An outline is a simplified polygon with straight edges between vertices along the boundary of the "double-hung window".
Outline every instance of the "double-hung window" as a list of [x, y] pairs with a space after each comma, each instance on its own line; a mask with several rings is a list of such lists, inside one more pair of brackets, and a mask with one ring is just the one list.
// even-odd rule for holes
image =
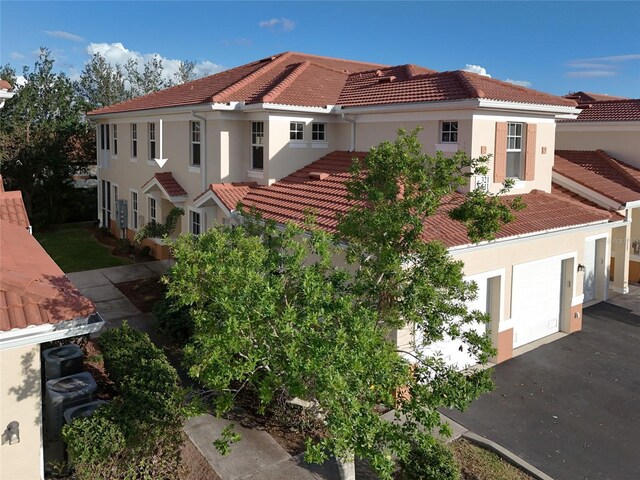
[[156, 157], [156, 134], [155, 123], [149, 123], [148, 126], [149, 153], [149, 160], [154, 160]]
[[131, 158], [137, 158], [138, 148], [137, 124], [133, 123], [132, 125], [131, 123]]
[[201, 231], [201, 214], [198, 212], [191, 210], [190, 213], [190, 232], [194, 235], [200, 235]]
[[131, 207], [132, 219], [131, 224], [133, 229], [138, 229], [138, 193], [134, 191], [131, 191]]
[[109, 124], [101, 124], [101, 150], [110, 150], [109, 128]]
[[523, 178], [523, 157], [522, 153], [523, 143], [523, 123], [507, 123], [507, 147], [506, 170], [506, 177], [521, 179]]
[[149, 219], [151, 223], [157, 223], [157, 206], [155, 198], [151, 197], [148, 197], [149, 207]]
[[304, 122], [290, 122], [290, 140], [297, 141], [302, 141], [304, 138]]
[[201, 123], [198, 121], [191, 121], [191, 165], [199, 167], [201, 163]]
[[326, 123], [312, 123], [312, 141], [326, 141]]
[[458, 121], [443, 121], [441, 124], [441, 143], [458, 143]]
[[113, 145], [113, 151], [112, 149], [113, 156], [117, 156], [118, 154], [118, 141], [117, 137], [118, 133], [116, 124], [115, 123], [112, 127], [113, 131], [112, 135]]
[[257, 170], [262, 170], [264, 167], [264, 122], [252, 122], [252, 135], [251, 139], [252, 145], [252, 159], [251, 168]]

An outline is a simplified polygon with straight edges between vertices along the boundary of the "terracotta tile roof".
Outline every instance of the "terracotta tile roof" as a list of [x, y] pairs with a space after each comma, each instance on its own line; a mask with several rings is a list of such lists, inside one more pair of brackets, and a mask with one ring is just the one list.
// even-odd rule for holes
[[[277, 89], [279, 84], [286, 81], [302, 63], [307, 62], [314, 64], [312, 72], [319, 68], [333, 70], [332, 74], [324, 73], [316, 77], [311, 77], [310, 71], [298, 81], [294, 82], [295, 78], [289, 78], [288, 82], [301, 83], [300, 89], [309, 89], [309, 80], [313, 80], [314, 86], [311, 90], [312, 95], [303, 99], [301, 105], [310, 106], [323, 106], [328, 104], [331, 99], [338, 96], [346, 78], [349, 73], [381, 67], [382, 65], [290, 52], [285, 52], [200, 79], [114, 105], [91, 111], [88, 115], [123, 112], [184, 105], [192, 105], [218, 102], [243, 101], [249, 103], [262, 102], [264, 96]], [[345, 77], [341, 82], [336, 81], [339, 76]]]
[[5, 90], [10, 90], [12, 89], [12, 85], [7, 81], [2, 79], [0, 79], [0, 89]]
[[577, 92], [572, 92], [564, 96], [564, 98], [572, 99], [577, 101], [579, 105], [582, 104], [602, 101], [615, 100], [619, 100], [628, 99], [625, 97], [611, 96], [606, 94], [602, 94], [587, 92], [579, 91]]
[[601, 150], [592, 151], [558, 150], [555, 154], [553, 171], [587, 188], [621, 204], [640, 200], [640, 170], [618, 161]]
[[[552, 186], [551, 193], [555, 195], [565, 199], [571, 201], [594, 208], [598, 210], [606, 210], [597, 204], [583, 197], [578, 193], [572, 191], [552, 181]], [[616, 212], [612, 211], [611, 213], [612, 217], [610, 221], [617, 221], [624, 220], [624, 216], [620, 215]]]
[[570, 120], [559, 120], [559, 122], [592, 122], [623, 121], [640, 121], [640, 99], [625, 99], [621, 100], [598, 101], [590, 104], [583, 104], [578, 107], [583, 109], [576, 119]]
[[6, 192], [0, 189], [0, 219], [10, 223], [24, 227], [28, 227], [30, 224], [23, 201], [22, 194], [20, 191], [12, 191]]
[[388, 66], [291, 52], [285, 52], [201, 79], [90, 112], [89, 115], [105, 114], [186, 105], [194, 105], [215, 102], [275, 103], [285, 105], [324, 107], [330, 105], [354, 106], [482, 98], [534, 104], [576, 106], [576, 101], [551, 95], [471, 73], [460, 71], [438, 73], [433, 70], [413, 65]]
[[14, 329], [45, 324], [52, 324], [90, 315], [96, 312], [95, 305], [78, 291], [32, 235], [24, 227], [0, 219], [0, 228], [2, 232], [0, 236], [0, 332]]
[[[354, 157], [362, 158], [366, 157], [366, 152], [344, 152], [338, 151], [327, 155], [270, 186], [261, 186], [249, 189], [241, 201], [245, 206], [254, 207], [263, 214], [265, 218], [281, 223], [292, 221], [301, 225], [308, 213], [313, 214], [319, 227], [332, 233], [336, 232], [338, 222], [337, 214], [346, 212], [355, 202], [347, 200], [346, 180], [350, 177], [349, 170]], [[607, 222], [611, 217], [611, 213], [571, 202], [558, 196], [538, 191], [522, 196], [527, 206], [523, 211], [516, 213], [516, 221], [502, 228], [497, 238], [503, 238], [593, 223]], [[448, 217], [448, 211], [443, 208], [425, 222], [424, 240], [438, 239], [450, 247], [465, 245], [470, 243], [464, 226]], [[451, 199], [453, 203], [462, 201], [463, 196], [455, 193]]]
[[210, 184], [208, 189], [193, 200], [195, 202], [207, 193], [212, 192], [216, 194], [216, 195], [229, 211], [235, 210], [238, 204], [247, 193], [252, 189], [257, 187], [257, 182], [235, 182], [233, 183]]
[[188, 194], [172, 175], [172, 172], [161, 172], [155, 174], [152, 178], [143, 185], [143, 189], [148, 186], [152, 182], [156, 181], [166, 192], [170, 197], [180, 197], [187, 196]]
[[433, 72], [413, 76], [399, 75], [389, 69], [382, 69], [377, 71], [363, 72], [351, 75], [343, 91], [338, 100], [338, 104], [346, 106], [359, 106], [401, 103], [458, 100], [480, 98], [521, 103], [568, 106], [576, 106], [576, 101], [567, 99], [465, 71]]

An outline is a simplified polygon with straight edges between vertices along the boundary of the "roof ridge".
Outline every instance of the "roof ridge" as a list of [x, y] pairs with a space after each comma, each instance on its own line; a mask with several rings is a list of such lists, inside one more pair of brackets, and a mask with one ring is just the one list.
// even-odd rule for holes
[[291, 57], [291, 52], [285, 52], [276, 57], [267, 57], [273, 59], [250, 74], [242, 78], [238, 81], [227, 87], [211, 97], [211, 102], [224, 102], [224, 97], [236, 92], [253, 81], [262, 74], [271, 70], [287, 58]]
[[388, 67], [389, 65], [372, 62], [362, 61], [356, 60], [352, 60], [341, 58], [325, 56], [313, 54], [298, 52], [289, 51], [284, 53], [299, 55], [307, 57], [311, 57], [328, 60], [334, 60], [363, 65], [376, 65], [379, 67]]
[[631, 181], [635, 186], [640, 193], [640, 182], [623, 167], [621, 166], [619, 161], [609, 155], [603, 150], [597, 148], [596, 152], [600, 158], [601, 158], [611, 166], [617, 171], [623, 175], [626, 179]]
[[271, 102], [277, 98], [282, 92], [284, 88], [285, 88], [295, 81], [311, 64], [311, 62], [307, 60], [300, 63], [280, 82], [273, 88], [262, 97], [262, 102], [267, 103]]
[[[462, 70], [456, 70], [451, 73], [455, 74], [463, 85], [465, 87], [469, 89], [469, 93], [475, 98], [482, 98], [485, 96], [485, 92], [475, 86], [467, 75], [471, 72], [466, 72]], [[447, 73], [446, 71], [441, 73]]]

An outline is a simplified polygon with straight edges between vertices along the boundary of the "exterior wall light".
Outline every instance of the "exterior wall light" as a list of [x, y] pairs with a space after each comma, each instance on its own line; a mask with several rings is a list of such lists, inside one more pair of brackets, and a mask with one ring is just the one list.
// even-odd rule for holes
[[2, 434], [2, 445], [7, 443], [10, 445], [16, 444], [20, 442], [19, 427], [19, 422], [15, 421], [11, 421], [8, 425], [6, 429]]
[[586, 270], [586, 269], [585, 265], [581, 264], [578, 264], [577, 271], [580, 272], [585, 272]]

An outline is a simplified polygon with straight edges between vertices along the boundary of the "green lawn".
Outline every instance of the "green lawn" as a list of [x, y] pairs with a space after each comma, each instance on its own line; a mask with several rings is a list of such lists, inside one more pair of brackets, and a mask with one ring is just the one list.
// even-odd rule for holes
[[132, 263], [127, 259], [110, 255], [111, 248], [101, 244], [94, 237], [89, 224], [85, 223], [75, 224], [66, 224], [54, 227], [44, 232], [34, 232], [34, 236], [62, 270], [67, 273], [122, 265]]

